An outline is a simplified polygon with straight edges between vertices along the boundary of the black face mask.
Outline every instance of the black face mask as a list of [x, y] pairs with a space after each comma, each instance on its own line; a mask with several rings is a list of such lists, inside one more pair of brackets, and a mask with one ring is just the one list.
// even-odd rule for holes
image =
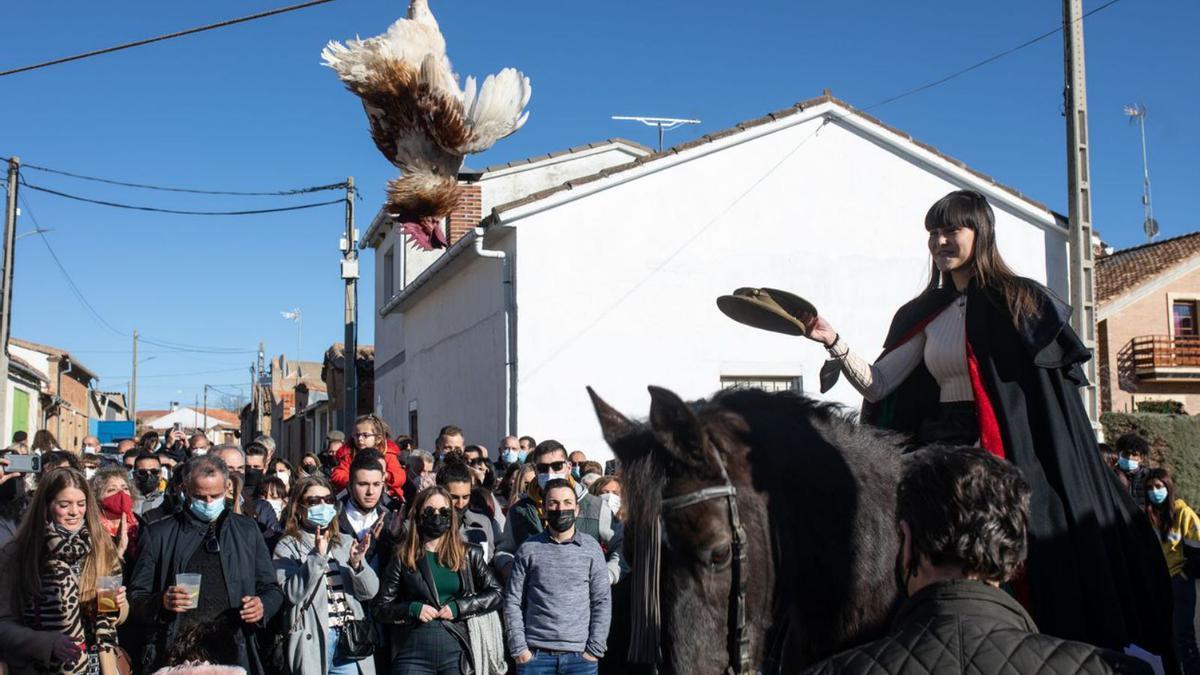
[[253, 493], [262, 482], [264, 475], [264, 470], [255, 468], [247, 468], [245, 471], [243, 492], [248, 492]]
[[143, 495], [149, 495], [157, 491], [160, 483], [158, 476], [140, 477], [141, 476], [135, 478], [135, 485], [138, 491]]
[[429, 516], [422, 516], [418, 522], [418, 532], [424, 540], [435, 539], [446, 533], [451, 528], [451, 519], [449, 514], [436, 514]]
[[574, 526], [577, 516], [575, 510], [548, 510], [546, 513], [547, 527], [554, 532], [559, 533], [566, 532]]

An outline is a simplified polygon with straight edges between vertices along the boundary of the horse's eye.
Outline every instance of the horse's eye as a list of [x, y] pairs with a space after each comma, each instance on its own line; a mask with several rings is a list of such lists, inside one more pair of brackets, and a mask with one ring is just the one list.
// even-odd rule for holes
[[710, 566], [715, 570], [723, 569], [731, 563], [732, 555], [731, 545], [727, 544], [723, 544], [710, 550]]

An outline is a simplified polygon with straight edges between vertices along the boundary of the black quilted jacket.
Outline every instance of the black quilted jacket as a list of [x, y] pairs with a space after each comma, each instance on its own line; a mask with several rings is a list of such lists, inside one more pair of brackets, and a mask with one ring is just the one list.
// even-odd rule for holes
[[1073, 673], [1103, 674], [1112, 673], [1149, 674], [1153, 671], [1145, 662], [1109, 650], [1039, 634], [1032, 620], [1018, 602], [1002, 590], [977, 581], [957, 580], [933, 584], [921, 590], [901, 607], [890, 636], [837, 655], [805, 671], [814, 675], [825, 675], [834, 673], [940, 675], [960, 674], [985, 675], [1048, 673], [1058, 675]]

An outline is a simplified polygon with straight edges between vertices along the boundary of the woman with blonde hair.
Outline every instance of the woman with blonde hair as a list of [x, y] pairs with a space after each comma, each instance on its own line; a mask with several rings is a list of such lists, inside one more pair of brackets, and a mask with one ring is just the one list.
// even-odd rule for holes
[[16, 536], [0, 551], [0, 569], [7, 571], [0, 579], [0, 649], [11, 673], [55, 673], [59, 675], [81, 675], [98, 672], [107, 675], [117, 675], [118, 640], [116, 628], [129, 614], [123, 585], [101, 602], [100, 577], [121, 576], [121, 563], [116, 548], [101, 524], [97, 503], [81, 471], [63, 467], [44, 474]]
[[367, 626], [365, 606], [379, 591], [379, 581], [373, 569], [363, 561], [371, 542], [371, 534], [358, 543], [351, 535], [339, 532], [336, 497], [328, 480], [318, 474], [300, 479], [294, 487], [284, 536], [275, 548], [274, 557], [278, 580], [290, 604], [285, 661], [289, 672], [328, 675], [375, 675], [374, 661], [356, 640], [372, 641], [373, 631], [357, 632], [358, 628]]
[[474, 671], [474, 658], [466, 622], [468, 618], [498, 609], [501, 603], [501, 589], [479, 546], [465, 543], [459, 535], [459, 517], [445, 488], [434, 486], [417, 493], [409, 512], [406, 533], [384, 575], [380, 591], [374, 605], [375, 619], [392, 625], [392, 673], [397, 674], [465, 675]]

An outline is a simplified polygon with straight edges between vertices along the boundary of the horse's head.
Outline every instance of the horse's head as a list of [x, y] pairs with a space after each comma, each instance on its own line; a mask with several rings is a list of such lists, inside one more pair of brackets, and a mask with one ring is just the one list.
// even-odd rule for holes
[[[670, 390], [650, 386], [651, 405], [648, 423], [633, 423], [589, 390], [605, 438], [621, 463], [623, 497], [627, 515], [625, 549], [633, 564], [633, 607], [635, 627], [661, 610], [661, 670], [666, 673], [723, 673], [738, 656], [734, 615], [738, 603], [735, 576], [751, 587], [741, 603], [749, 623], [761, 626], [769, 621], [770, 566], [759, 560], [753, 572], [738, 560], [733, 524], [739, 523], [760, 553], [766, 549], [764, 519], [761, 508], [742, 508], [738, 517], [731, 518], [731, 501], [720, 491], [723, 486], [739, 486], [743, 505], [750, 499], [742, 421], [735, 415], [712, 410], [699, 414]], [[763, 630], [751, 630], [747, 657], [750, 663], [761, 663]], [[656, 608], [652, 590], [652, 583], [660, 584]], [[653, 571], [656, 562], [661, 571], [656, 580]], [[648, 651], [656, 647], [647, 641]]]

